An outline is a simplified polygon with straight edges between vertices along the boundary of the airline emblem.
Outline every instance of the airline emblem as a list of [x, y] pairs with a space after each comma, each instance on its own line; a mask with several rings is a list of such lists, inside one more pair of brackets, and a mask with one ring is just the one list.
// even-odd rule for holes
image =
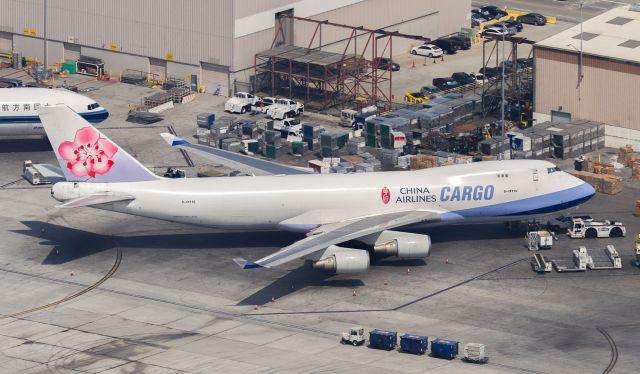
[[387, 188], [386, 186], [382, 188], [381, 195], [382, 200], [384, 204], [388, 204], [391, 198], [391, 194], [389, 188]]

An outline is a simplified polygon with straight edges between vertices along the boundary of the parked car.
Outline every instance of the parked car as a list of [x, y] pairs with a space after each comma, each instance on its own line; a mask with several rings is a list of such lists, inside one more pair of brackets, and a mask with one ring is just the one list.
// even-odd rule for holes
[[489, 19], [499, 19], [503, 17], [508, 15], [508, 13], [502, 9], [496, 6], [492, 6], [488, 5], [490, 6], [485, 6], [480, 8], [480, 12], [484, 15], [489, 17]]
[[448, 78], [434, 78], [432, 82], [433, 85], [439, 89], [444, 91], [450, 89], [455, 88], [460, 86], [459, 82], [455, 81], [454, 79]]
[[483, 15], [475, 13], [472, 13], [470, 17], [471, 19], [471, 26], [473, 27], [477, 27], [482, 23], [487, 21], [487, 20]]
[[502, 21], [492, 25], [492, 27], [503, 27], [507, 31], [509, 35], [513, 35], [517, 34], [517, 26], [515, 25], [513, 25], [504, 21]]
[[451, 78], [459, 83], [460, 85], [475, 84], [475, 78], [470, 75], [464, 72], [456, 72], [452, 74]]
[[501, 22], [506, 24], [515, 26], [517, 32], [519, 32], [523, 31], [523, 23], [516, 19], [512, 18]]
[[411, 103], [422, 103], [427, 102], [431, 99], [430, 98], [429, 96], [425, 96], [422, 92], [406, 92], [404, 96], [404, 100]]
[[518, 58], [517, 60], [517, 64], [523, 68], [528, 68], [533, 67], [533, 58]]
[[414, 55], [417, 55], [431, 57], [439, 57], [443, 55], [443, 50], [435, 45], [431, 44], [423, 44], [423, 45], [416, 47], [412, 48], [411, 52], [410, 53]]
[[383, 70], [399, 71], [401, 66], [397, 63], [388, 58], [384, 57], [377, 57], [374, 61], [374, 65], [377, 65], [377, 68]]
[[485, 77], [490, 78], [497, 77], [501, 75], [501, 70], [500, 70], [496, 67], [489, 67], [485, 68], [483, 67], [478, 70], [479, 73], [484, 75]]
[[592, 217], [587, 215], [581, 216], [571, 216], [561, 215], [560, 217], [554, 218], [548, 220], [547, 224], [547, 228], [555, 232], [558, 231], [563, 231], [568, 229], [572, 227], [572, 223], [574, 218], [579, 218], [586, 222], [594, 221]]
[[463, 50], [467, 50], [471, 48], [471, 40], [469, 37], [457, 36], [453, 36], [448, 38], [448, 39], [458, 43], [459, 49]]
[[457, 43], [448, 39], [444, 38], [440, 38], [442, 39], [436, 39], [430, 43], [442, 49], [445, 53], [450, 54], [456, 54], [459, 49], [459, 47]]
[[481, 31], [481, 35], [486, 36], [497, 37], [508, 36], [509, 34], [508, 30], [504, 27], [495, 26], [491, 26], [486, 28], [485, 28]]
[[538, 13], [528, 13], [518, 17], [517, 20], [523, 23], [535, 25], [535, 26], [546, 25], [547, 21], [546, 17]]
[[480, 86], [485, 84], [488, 83], [488, 80], [483, 74], [479, 73], [473, 73], [473, 72], [469, 74], [475, 81], [477, 85], [481, 85]]
[[432, 98], [437, 94], [441, 93], [441, 90], [438, 88], [434, 86], [423, 86], [421, 89], [421, 93], [425, 96], [430, 96], [428, 97]]

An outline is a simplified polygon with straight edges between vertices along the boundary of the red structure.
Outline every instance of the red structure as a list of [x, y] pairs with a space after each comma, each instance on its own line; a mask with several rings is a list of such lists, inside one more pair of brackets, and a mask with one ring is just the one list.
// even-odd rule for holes
[[[376, 30], [334, 23], [287, 15], [282, 15], [276, 26], [276, 32], [270, 49], [256, 54], [254, 62], [254, 90], [268, 92], [272, 95], [283, 95], [304, 100], [306, 105], [312, 108], [323, 109], [354, 101], [363, 105], [375, 105], [385, 108], [392, 104], [392, 69], [379, 69], [381, 57], [392, 59], [393, 38], [406, 38], [428, 42], [430, 38], [387, 31], [380, 29]], [[298, 47], [286, 44], [285, 28], [292, 27], [294, 20], [302, 22], [315, 24], [314, 32], [306, 47]], [[344, 45], [340, 52], [331, 52], [323, 51], [322, 36], [323, 27], [330, 27], [344, 30], [345, 37], [339, 41]]]

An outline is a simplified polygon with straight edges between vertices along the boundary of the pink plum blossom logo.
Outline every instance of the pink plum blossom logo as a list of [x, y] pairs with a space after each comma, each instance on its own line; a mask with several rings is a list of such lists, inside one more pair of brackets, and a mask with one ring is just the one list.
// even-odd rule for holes
[[388, 187], [387, 188], [386, 186], [382, 188], [381, 193], [381, 198], [384, 204], [388, 204], [391, 198], [391, 193]]
[[80, 177], [87, 176], [95, 178], [97, 174], [104, 174], [108, 172], [114, 164], [113, 157], [118, 150], [116, 146], [107, 139], [102, 137], [100, 133], [91, 126], [80, 128], [76, 133], [73, 142], [69, 141], [62, 142], [58, 148], [58, 153], [67, 163], [67, 168], [76, 176]]

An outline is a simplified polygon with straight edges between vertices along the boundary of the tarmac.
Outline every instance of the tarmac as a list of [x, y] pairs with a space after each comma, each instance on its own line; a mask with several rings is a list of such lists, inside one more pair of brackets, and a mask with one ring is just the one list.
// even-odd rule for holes
[[[633, 265], [632, 237], [640, 231], [640, 219], [632, 215], [634, 201], [640, 197], [640, 188], [624, 170], [625, 191], [614, 196], [600, 194], [570, 213], [590, 214], [599, 219], [617, 218], [627, 225], [627, 238], [577, 240], [561, 235], [553, 249], [544, 252], [545, 256], [566, 260], [581, 245], [596, 249], [613, 243], [623, 259], [623, 269], [540, 275], [532, 271], [523, 232], [508, 232], [502, 223], [429, 227], [410, 230], [432, 236], [432, 255], [424, 261], [374, 260], [367, 274], [352, 276], [333, 276], [307, 268], [301, 259], [273, 269], [242, 270], [233, 263], [234, 256], [256, 260], [301, 238], [298, 234], [279, 232], [234, 232], [188, 226], [88, 208], [58, 210], [47, 186], [32, 186], [20, 176], [23, 160], [54, 164], [54, 156], [47, 141], [36, 139], [0, 139], [0, 296], [0, 373], [304, 373], [361, 371], [371, 373], [598, 373], [612, 369], [614, 373], [635, 373], [640, 365], [640, 322], [636, 321], [639, 304], [640, 269]], [[168, 147], [158, 135], [172, 125], [178, 135], [193, 140], [197, 112], [220, 112], [226, 98], [199, 94], [193, 102], [168, 110], [164, 121], [149, 126], [125, 123], [127, 109], [156, 89], [100, 81], [78, 76], [67, 79], [81, 88], [98, 87], [87, 93], [110, 111], [110, 118], [97, 127], [156, 173], [177, 165], [193, 177], [196, 168], [188, 167], [181, 153]], [[353, 325], [405, 332], [460, 341], [460, 352], [466, 342], [484, 343], [490, 358], [488, 365], [477, 365], [392, 351], [340, 345], [340, 333]], [[310, 113], [303, 118], [329, 123], [333, 120]], [[193, 154], [194, 164], [217, 167]], [[563, 169], [570, 169], [570, 162], [562, 162]], [[602, 151], [606, 159], [614, 150]]]

